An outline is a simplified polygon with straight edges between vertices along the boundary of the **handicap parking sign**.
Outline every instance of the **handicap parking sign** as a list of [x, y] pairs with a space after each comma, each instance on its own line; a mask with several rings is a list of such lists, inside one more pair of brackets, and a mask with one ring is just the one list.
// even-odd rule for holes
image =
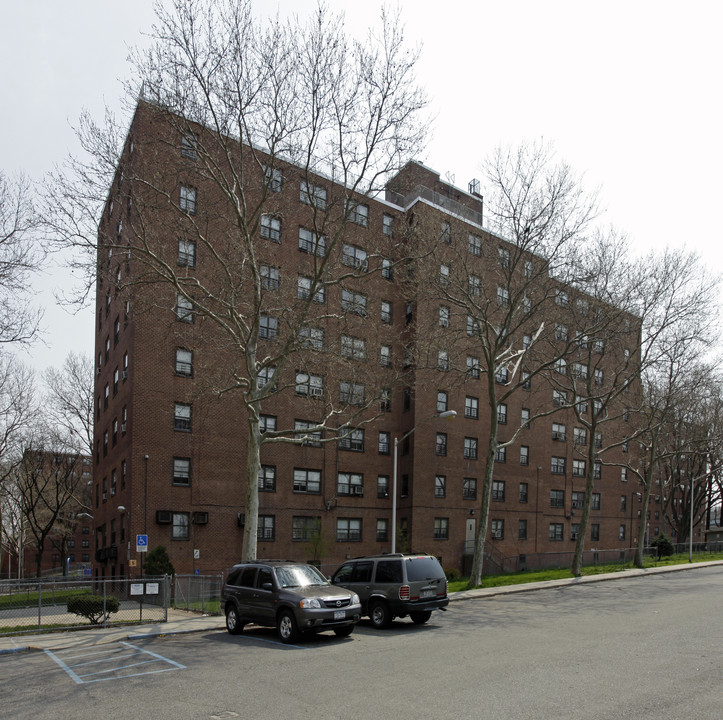
[[136, 552], [147, 552], [148, 542], [148, 536], [144, 534], [142, 535], [136, 535]]

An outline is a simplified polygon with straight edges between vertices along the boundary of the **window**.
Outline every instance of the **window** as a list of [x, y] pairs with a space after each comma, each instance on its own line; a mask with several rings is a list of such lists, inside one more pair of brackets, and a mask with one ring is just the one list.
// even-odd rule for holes
[[384, 542], [388, 541], [388, 519], [377, 519], [376, 524], [376, 542]]
[[177, 262], [179, 266], [195, 267], [196, 245], [193, 241], [178, 239], [178, 255]]
[[297, 371], [295, 378], [295, 391], [297, 395], [315, 396], [319, 396], [323, 395], [323, 378], [317, 375], [313, 375], [302, 371]]
[[523, 445], [520, 448], [520, 464], [525, 466], [529, 465], [529, 446]]
[[498, 447], [496, 451], [494, 456], [495, 462], [502, 463], [506, 463], [506, 453], [507, 447]]
[[439, 317], [438, 322], [440, 327], [449, 327], [450, 317], [450, 311], [449, 307], [445, 306], [439, 306]]
[[434, 540], [444, 540], [448, 539], [449, 535], [449, 518], [434, 518]]
[[378, 434], [378, 450], [379, 454], [390, 454], [391, 442], [391, 433], [384, 431], [380, 431]]
[[528, 503], [529, 492], [528, 483], [522, 482], [519, 486], [519, 503]]
[[464, 413], [466, 418], [478, 419], [479, 415], [479, 402], [478, 398], [467, 396], [465, 398], [465, 411]]
[[584, 503], [585, 493], [580, 491], [572, 491], [571, 504], [572, 509], [581, 509], [584, 507]]
[[600, 525], [598, 524], [591, 524], [591, 540], [594, 541], [599, 541], [600, 539]]
[[564, 527], [562, 523], [550, 523], [549, 528], [549, 541], [559, 542], [563, 540]]
[[568, 341], [569, 332], [567, 326], [560, 324], [555, 323], [554, 336], [556, 340], [564, 341]]
[[341, 356], [357, 360], [364, 360], [366, 356], [366, 343], [364, 339], [343, 335], [341, 337]]
[[385, 475], [378, 475], [377, 480], [377, 497], [383, 499], [389, 497], [389, 476]]
[[469, 499], [473, 500], [476, 499], [477, 493], [477, 478], [463, 478], [463, 499]]
[[339, 472], [337, 476], [337, 494], [342, 495], [350, 495], [363, 496], [363, 475], [358, 473]]
[[480, 257], [482, 253], [482, 242], [481, 238], [473, 234], [469, 234], [468, 239], [468, 244], [470, 254]]
[[269, 166], [264, 166], [264, 184], [271, 192], [281, 192], [283, 183], [283, 176], [281, 170], [277, 168], [273, 168]]
[[580, 529], [580, 524], [578, 523], [572, 523], [571, 526], [571, 530], [570, 539], [574, 541], [578, 540]]
[[518, 522], [518, 540], [527, 540], [527, 519], [519, 519]]
[[197, 139], [195, 135], [189, 134], [183, 134], [181, 138], [180, 147], [181, 156], [193, 160], [197, 159]]
[[280, 286], [280, 272], [279, 268], [263, 264], [260, 267], [260, 276], [262, 288], [269, 290], [277, 290]]
[[360, 406], [364, 405], [365, 401], [365, 387], [363, 384], [346, 381], [340, 381], [339, 386], [339, 399], [340, 403], [345, 404]]
[[567, 375], [567, 365], [566, 361], [562, 358], [558, 358], [554, 363], [553, 368], [556, 373], [563, 375]]
[[301, 346], [307, 348], [320, 351], [323, 350], [324, 338], [324, 330], [319, 328], [302, 327], [299, 331], [299, 337]]
[[446, 498], [446, 476], [442, 475], [436, 475], [435, 477], [434, 496], [437, 498]]
[[594, 479], [601, 479], [601, 475], [602, 465], [599, 461], [596, 461], [594, 465]]
[[586, 473], [586, 461], [584, 460], [574, 459], [572, 462], [572, 475], [575, 477], [585, 477]]
[[441, 227], [440, 240], [448, 244], [451, 243], [451, 227], [450, 223], [446, 222], [442, 222]]
[[257, 540], [261, 542], [275, 541], [275, 516], [269, 515], [258, 515], [257, 534]]
[[579, 395], [575, 395], [575, 404], [579, 413], [584, 414], [588, 412], [588, 400]]
[[622, 523], [619, 527], [619, 538], [620, 540], [624, 540], [626, 536], [626, 526]]
[[362, 520], [353, 518], [337, 518], [337, 542], [360, 542], [362, 539]]
[[277, 420], [276, 416], [261, 414], [259, 417], [259, 432], [261, 433], [272, 432], [276, 431], [277, 426], [276, 421]]
[[172, 515], [172, 538], [175, 540], [185, 540], [189, 539], [189, 513], [180, 513], [174, 512]]
[[552, 439], [556, 441], [566, 441], [566, 429], [565, 425], [557, 423], [553, 423], [552, 428]]
[[620, 499], [620, 510], [622, 511], [626, 511], [627, 507], [627, 496], [621, 494]]
[[557, 457], [553, 456], [551, 459], [551, 474], [565, 474], [565, 467], [566, 459], [563, 457]]
[[550, 491], [550, 506], [553, 508], [564, 508], [564, 490], [558, 490], [554, 489]]
[[326, 247], [326, 240], [325, 236], [317, 234], [303, 228], [299, 228], [298, 246], [301, 251], [321, 257], [325, 257]]
[[569, 306], [569, 298], [568, 293], [558, 288], [555, 292], [555, 303], [560, 306], [565, 307]]
[[295, 468], [293, 474], [293, 491], [298, 493], [319, 494], [321, 490], [321, 471], [311, 469]]
[[449, 371], [450, 367], [449, 355], [446, 350], [438, 350], [438, 361], [437, 366], [440, 371]]
[[392, 350], [391, 346], [385, 345], [380, 345], [380, 365], [387, 367], [391, 367], [392, 363]]
[[497, 410], [497, 419], [499, 424], [507, 424], [507, 405], [504, 403], [499, 403]]
[[313, 447], [322, 447], [322, 442], [321, 441], [322, 437], [321, 430], [309, 432], [309, 428], [316, 426], [318, 423], [302, 420], [295, 420], [294, 427], [295, 431], [302, 431], [295, 433], [295, 439], [302, 441], [302, 446]]
[[349, 200], [347, 206], [349, 210], [349, 219], [354, 223], [364, 227], [368, 227], [369, 209], [368, 205], [362, 204], [356, 204]]
[[438, 413], [446, 412], [448, 408], [448, 394], [446, 391], [438, 390], [437, 395], [437, 399], [436, 408]]
[[366, 307], [367, 299], [366, 295], [348, 290], [342, 288], [342, 309], [349, 312], [363, 317], [366, 316]]
[[450, 277], [450, 266], [443, 264], [440, 267], [440, 283], [443, 287], [449, 285]]
[[190, 432], [191, 430], [191, 405], [182, 403], [175, 403], [174, 410], [174, 430]]
[[276, 492], [276, 467], [272, 465], [261, 465], [258, 476], [258, 490], [261, 492]]
[[173, 459], [173, 476], [172, 481], [174, 485], [182, 485], [186, 486], [190, 485], [191, 469], [191, 463], [190, 458], [177, 457]]
[[594, 372], [594, 382], [596, 386], [601, 386], [603, 383], [604, 379], [604, 375], [603, 370], [599, 369], [595, 369]]
[[383, 214], [383, 233], [388, 236], [394, 236], [394, 217], [388, 214]]
[[364, 452], [364, 429], [354, 429], [350, 433], [339, 439], [338, 446], [340, 450], [347, 450], [355, 452]]
[[389, 281], [392, 281], [394, 277], [394, 270], [393, 265], [391, 260], [384, 258], [386, 259], [382, 259], [381, 274], [382, 278]]
[[367, 252], [360, 247], [350, 244], [344, 243], [342, 249], [342, 264], [358, 269], [365, 270], [368, 268]]
[[530, 410], [527, 408], [521, 408], [521, 423], [522, 427], [526, 428], [530, 428]]
[[278, 338], [278, 319], [274, 317], [261, 314], [259, 320], [259, 336], [260, 338], [272, 340]]
[[478, 444], [477, 439], [478, 438], [466, 437], [464, 439], [464, 448], [463, 455], [465, 459], [476, 460], [477, 458], [477, 448]]
[[575, 427], [573, 439], [574, 439], [574, 444], [584, 446], [587, 444], [587, 430], [584, 428]]
[[510, 302], [509, 290], [502, 287], [497, 287], [497, 302], [498, 306], [503, 307], [509, 306]]
[[573, 364], [572, 375], [575, 378], [585, 380], [588, 376], [588, 366], [583, 363], [577, 362]]
[[436, 439], [435, 450], [437, 455], [442, 456], [447, 456], [447, 433], [436, 433]]
[[601, 506], [601, 493], [592, 493], [591, 508], [593, 510], [600, 510]]
[[526, 260], [524, 264], [524, 275], [526, 279], [530, 279], [532, 277], [533, 273], [533, 264], [530, 260]]
[[257, 375], [257, 385], [258, 389], [262, 388], [271, 381], [273, 377], [276, 370], [276, 366], [267, 366], [259, 368]]
[[480, 369], [479, 358], [470, 356], [467, 356], [466, 363], [467, 373], [469, 377], [476, 379], [480, 378]]
[[179, 206], [182, 211], [192, 215], [196, 213], [196, 189], [187, 186], [181, 185], [180, 189]]
[[381, 321], [386, 324], [391, 324], [393, 319], [392, 310], [392, 301], [381, 300]]
[[496, 540], [502, 540], [504, 537], [504, 520], [492, 519], [491, 522], [491, 539]]
[[553, 405], [556, 407], [560, 407], [564, 406], [567, 402], [567, 394], [565, 391], [557, 390], [553, 390]]
[[508, 384], [509, 378], [509, 372], [507, 367], [500, 367], [495, 374], [495, 382], [504, 385]]
[[176, 316], [178, 320], [182, 322], [193, 323], [194, 319], [193, 309], [193, 305], [191, 301], [179, 293], [177, 296], [176, 309]]
[[319, 535], [321, 523], [320, 517], [298, 516], [292, 517], [292, 541], [310, 541]]
[[261, 216], [260, 227], [260, 236], [277, 243], [281, 243], [281, 232], [282, 226], [281, 219], [272, 215], [265, 214]]
[[300, 188], [300, 201], [320, 210], [326, 210], [327, 206], [327, 191], [325, 187], [306, 182], [307, 181], [301, 181]]
[[509, 249], [502, 247], [498, 247], [498, 261], [500, 266], [505, 269], [510, 269], [510, 253]]
[[382, 388], [380, 394], [380, 410], [383, 412], [391, 412], [391, 390], [387, 388]]
[[479, 324], [472, 316], [468, 315], [467, 318], [466, 332], [468, 336], [479, 335], [480, 331]]
[[492, 500], [496, 502], [505, 502], [505, 481], [493, 480], [492, 487]]
[[622, 466], [621, 471], [620, 480], [623, 482], [627, 482], [628, 478], [627, 475], [627, 468]]

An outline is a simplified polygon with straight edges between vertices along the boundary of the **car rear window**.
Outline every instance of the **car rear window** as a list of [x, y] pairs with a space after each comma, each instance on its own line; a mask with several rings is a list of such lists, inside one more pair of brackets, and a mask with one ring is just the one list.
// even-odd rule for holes
[[414, 557], [406, 559], [407, 577], [409, 582], [419, 581], [424, 580], [443, 577], [444, 571], [435, 557]]
[[376, 582], [380, 582], [399, 583], [403, 582], [402, 562], [398, 560], [386, 560], [377, 562], [376, 578]]

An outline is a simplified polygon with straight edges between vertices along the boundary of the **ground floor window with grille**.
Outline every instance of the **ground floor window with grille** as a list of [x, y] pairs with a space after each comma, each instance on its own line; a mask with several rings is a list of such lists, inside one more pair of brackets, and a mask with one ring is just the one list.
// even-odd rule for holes
[[257, 539], [260, 541], [271, 541], [275, 540], [275, 516], [269, 515], [258, 515]]
[[550, 523], [549, 528], [549, 539], [552, 541], [562, 541], [563, 537], [564, 527], [562, 523]]
[[360, 542], [362, 538], [362, 521], [358, 518], [337, 518], [337, 541], [342, 542]]
[[449, 538], [449, 518], [434, 518], [434, 539], [445, 539], [445, 540]]
[[599, 524], [592, 524], [591, 527], [591, 540], [595, 541], [599, 541], [600, 539], [600, 528]]
[[570, 539], [574, 541], [578, 540], [580, 529], [580, 524], [578, 523], [573, 523], [571, 526], [571, 530]]
[[384, 542], [388, 541], [388, 529], [389, 521], [386, 519], [379, 518], [381, 519], [377, 519], [376, 526], [376, 538], [377, 542]]
[[304, 516], [294, 516], [292, 519], [292, 541], [309, 541], [314, 539], [320, 533], [321, 523], [320, 517]]
[[175, 540], [184, 540], [189, 539], [189, 513], [174, 513], [172, 515], [172, 538]]
[[523, 540], [527, 540], [527, 519], [520, 519], [518, 522], [518, 539]]

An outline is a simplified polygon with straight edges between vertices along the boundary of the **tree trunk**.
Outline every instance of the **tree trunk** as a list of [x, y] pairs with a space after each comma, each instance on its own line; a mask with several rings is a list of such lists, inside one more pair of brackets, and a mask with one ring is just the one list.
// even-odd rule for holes
[[245, 505], [244, 509], [245, 515], [245, 521], [243, 537], [242, 558], [243, 562], [256, 560], [257, 548], [258, 508], [259, 504], [258, 489], [258, 478], [260, 470], [260, 448], [261, 442], [258, 419], [249, 417], [249, 433], [247, 443], [246, 484]]
[[491, 437], [488, 447], [479, 516], [479, 525], [476, 535], [474, 556], [468, 586], [473, 587], [481, 583], [483, 568], [485, 543], [488, 527], [494, 469], [494, 461], [497, 443], [495, 439]]

